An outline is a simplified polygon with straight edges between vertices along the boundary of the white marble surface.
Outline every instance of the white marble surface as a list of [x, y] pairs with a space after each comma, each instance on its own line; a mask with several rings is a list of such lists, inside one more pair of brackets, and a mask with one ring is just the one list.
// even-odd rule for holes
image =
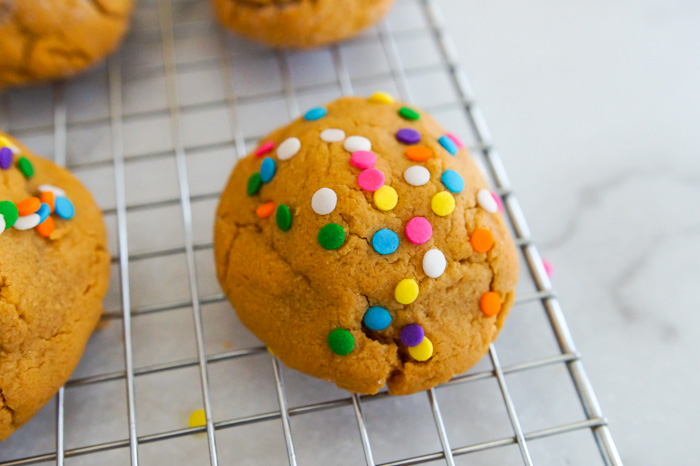
[[697, 125], [700, 120], [700, 59], [700, 2], [690, 0], [594, 1], [586, 2], [441, 0], [449, 30], [454, 38], [543, 256], [551, 260], [556, 268], [554, 281], [574, 335], [626, 465], [691, 464], [700, 453], [700, 444], [693, 438], [700, 407], [697, 399], [700, 319], [696, 303], [700, 300], [700, 163]]

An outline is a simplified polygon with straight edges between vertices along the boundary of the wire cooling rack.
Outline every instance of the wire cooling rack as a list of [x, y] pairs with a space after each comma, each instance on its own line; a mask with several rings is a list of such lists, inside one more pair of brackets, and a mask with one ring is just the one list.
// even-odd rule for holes
[[[70, 82], [9, 92], [0, 97], [0, 125], [37, 151], [68, 167], [94, 192], [109, 229], [113, 276], [104, 317], [71, 380], [37, 416], [0, 447], [0, 464], [114, 465], [295, 464], [305, 465], [516, 464], [622, 464], [520, 207], [451, 42], [444, 32], [442, 15], [435, 0], [400, 0], [387, 20], [347, 43], [309, 52], [274, 51], [233, 36], [214, 26], [208, 3], [200, 0], [141, 0], [131, 32], [120, 52], [96, 69]], [[521, 257], [522, 270], [516, 303], [499, 340], [475, 368], [430, 391], [406, 397], [356, 396], [282, 366], [237, 320], [216, 283], [212, 254], [211, 225], [218, 195], [232, 166], [268, 132], [308, 108], [343, 95], [368, 93], [386, 90], [433, 113], [446, 126], [467, 140], [475, 158], [487, 167], [486, 175], [502, 199]], [[188, 428], [189, 413], [200, 408], [206, 412], [206, 426]]]

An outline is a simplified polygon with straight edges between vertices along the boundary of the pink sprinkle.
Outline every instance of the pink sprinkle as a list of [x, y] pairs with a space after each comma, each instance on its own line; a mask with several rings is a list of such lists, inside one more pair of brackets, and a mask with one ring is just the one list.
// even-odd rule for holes
[[414, 217], [406, 224], [405, 231], [406, 236], [410, 242], [417, 245], [426, 243], [432, 237], [432, 227], [429, 221], [423, 217]]
[[446, 133], [447, 136], [454, 142], [456, 146], [460, 149], [464, 148], [464, 144], [463, 143], [459, 137], [453, 133]]
[[264, 143], [263, 143], [254, 153], [256, 157], [259, 157], [266, 154], [274, 149], [275, 145], [273, 141], [268, 141]]
[[502, 214], [504, 209], [503, 204], [501, 199], [496, 193], [492, 192], [491, 192], [491, 194], [496, 203], [498, 207], [498, 211]]
[[554, 271], [553, 266], [550, 261], [546, 260], [547, 259], [542, 259], [543, 264], [545, 271], [550, 279], [552, 276]]
[[358, 184], [363, 190], [370, 191], [376, 191], [384, 185], [385, 178], [383, 173], [379, 170], [375, 168], [369, 168], [362, 171], [358, 176]]
[[352, 153], [350, 161], [353, 166], [357, 168], [364, 169], [372, 168], [376, 163], [376, 157], [374, 153], [370, 151], [356, 151]]

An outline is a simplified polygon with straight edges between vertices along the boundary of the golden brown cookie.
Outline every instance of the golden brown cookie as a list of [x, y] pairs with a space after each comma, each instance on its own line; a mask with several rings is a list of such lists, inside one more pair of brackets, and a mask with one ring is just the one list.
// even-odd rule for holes
[[218, 17], [221, 23], [244, 36], [275, 46], [304, 48], [315, 47], [347, 39], [380, 20], [391, 7], [393, 0], [344, 0], [340, 3], [336, 0], [212, 0]]
[[[0, 274], [0, 440], [4, 440], [36, 414], [68, 379], [78, 362], [88, 339], [100, 316], [109, 278], [109, 255], [106, 249], [106, 230], [100, 212], [91, 195], [72, 174], [49, 161], [33, 155], [16, 141], [0, 133], [0, 147], [13, 146], [19, 151], [8, 155], [8, 149], [0, 149], [0, 228]], [[41, 204], [39, 213], [32, 213], [37, 203]], [[32, 228], [40, 220], [42, 224]]]
[[287, 365], [355, 392], [373, 394], [386, 384], [391, 394], [410, 394], [442, 383], [473, 366], [484, 354], [497, 335], [513, 303], [518, 271], [516, 251], [496, 202], [476, 166], [457, 137], [446, 132], [428, 114], [394, 101], [389, 96], [378, 94], [368, 99], [347, 97], [311, 110], [303, 117], [267, 136], [253, 153], [238, 162], [221, 197], [216, 216], [214, 249], [219, 281], [243, 323]]
[[78, 73], [102, 59], [117, 46], [128, 27], [133, 0], [0, 0], [0, 87], [66, 77]]

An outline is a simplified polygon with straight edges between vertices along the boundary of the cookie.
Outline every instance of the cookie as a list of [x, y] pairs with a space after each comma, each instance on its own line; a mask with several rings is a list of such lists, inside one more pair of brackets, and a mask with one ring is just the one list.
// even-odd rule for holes
[[2, 62], [0, 69], [0, 87], [61, 78], [73, 75], [98, 62], [117, 46], [128, 27], [133, 0], [48, 0], [36, 1], [0, 0], [0, 55]]
[[85, 345], [101, 314], [103, 298], [108, 287], [110, 258], [106, 248], [106, 230], [99, 210], [90, 194], [73, 175], [49, 161], [34, 155], [16, 141], [0, 132], [0, 440], [4, 440], [36, 414], [56, 393], [67, 380], [79, 361]]
[[288, 366], [329, 381], [352, 392], [374, 394], [386, 384], [391, 394], [408, 394], [433, 387], [470, 368], [486, 353], [502, 326], [513, 303], [518, 271], [516, 250], [492, 193], [461, 141], [438, 125], [425, 111], [396, 102], [384, 93], [368, 98], [345, 98], [307, 112], [304, 116], [265, 137], [256, 151], [238, 162], [221, 197], [216, 214], [214, 251], [219, 282], [242, 322]]
[[344, 0], [340, 2], [333, 0], [212, 0], [219, 21], [224, 25], [249, 38], [275, 46], [304, 48], [315, 47], [347, 39], [380, 20], [391, 7], [393, 0]]

